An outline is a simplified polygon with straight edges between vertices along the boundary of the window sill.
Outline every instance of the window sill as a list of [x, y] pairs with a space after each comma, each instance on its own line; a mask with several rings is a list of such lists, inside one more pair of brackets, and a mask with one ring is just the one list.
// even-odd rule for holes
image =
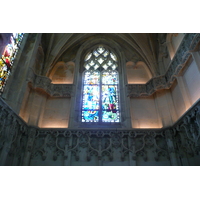
[[122, 126], [123, 125], [119, 122], [81, 122], [79, 128], [121, 128]]

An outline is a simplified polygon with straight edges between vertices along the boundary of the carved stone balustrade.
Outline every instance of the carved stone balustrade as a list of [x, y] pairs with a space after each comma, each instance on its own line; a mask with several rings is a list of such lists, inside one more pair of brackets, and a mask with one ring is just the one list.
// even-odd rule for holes
[[128, 84], [127, 87], [127, 96], [132, 97], [144, 97], [152, 95], [152, 94], [158, 90], [163, 89], [169, 89], [172, 85], [175, 80], [176, 77], [184, 66], [191, 54], [191, 52], [195, 50], [200, 41], [200, 34], [193, 33], [190, 33], [186, 34], [181, 43], [173, 59], [170, 64], [168, 69], [165, 74], [166, 75], [155, 77], [150, 80], [145, 84]]
[[1, 98], [0, 100], [0, 164], [3, 165], [200, 165], [200, 105], [200, 100], [190, 109], [171, 127], [160, 129], [73, 129], [66, 129], [62, 128], [58, 129], [52, 128], [45, 129], [36, 127], [29, 126], [16, 114], [12, 110]]
[[0, 165], [18, 165], [22, 162], [25, 151], [25, 149], [27, 144], [28, 130], [29, 130], [27, 125], [26, 124], [18, 115], [14, 113], [10, 107], [0, 98]]

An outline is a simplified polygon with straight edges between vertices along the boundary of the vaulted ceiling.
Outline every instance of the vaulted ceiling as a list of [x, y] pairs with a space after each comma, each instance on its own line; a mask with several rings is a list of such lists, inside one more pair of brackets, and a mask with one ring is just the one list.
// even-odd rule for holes
[[148, 33], [46, 33], [42, 34], [41, 43], [44, 53], [44, 59], [43, 74], [47, 74], [50, 69], [59, 61], [75, 61], [76, 54], [81, 46], [86, 42], [90, 42], [95, 40], [96, 38], [109, 41], [111, 43], [117, 43], [123, 50], [125, 56], [126, 62], [131, 61], [136, 63], [138, 61], [143, 61], [149, 68], [154, 77], [158, 73], [158, 65], [159, 43], [163, 43], [166, 37], [166, 34]]

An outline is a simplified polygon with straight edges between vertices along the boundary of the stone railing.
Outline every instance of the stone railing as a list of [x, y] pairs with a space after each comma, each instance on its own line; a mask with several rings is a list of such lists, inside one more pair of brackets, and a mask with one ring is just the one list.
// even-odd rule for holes
[[176, 77], [184, 66], [186, 62], [191, 54], [191, 52], [195, 49], [197, 45], [200, 41], [200, 34], [193, 34], [189, 33], [191, 34], [186, 34], [181, 43], [173, 59], [170, 64], [168, 69], [165, 75], [155, 77], [150, 80], [145, 84], [128, 84], [127, 87], [127, 93], [129, 97], [144, 97], [152, 95], [152, 94], [158, 90], [163, 89], [169, 89], [173, 83]]
[[121, 130], [115, 129], [111, 130], [105, 129], [45, 129], [29, 126], [19, 117], [11, 109], [1, 98], [0, 101], [0, 158], [0, 164], [3, 165], [153, 165], [180, 165], [200, 165], [200, 160], [199, 156], [200, 150], [200, 100], [189, 110], [171, 127], [163, 129], [125, 129]]
[[22, 119], [18, 117], [18, 115], [14, 113], [10, 107], [0, 98], [0, 165], [18, 165], [22, 164], [23, 158], [25, 152], [29, 130], [28, 126], [26, 124]]

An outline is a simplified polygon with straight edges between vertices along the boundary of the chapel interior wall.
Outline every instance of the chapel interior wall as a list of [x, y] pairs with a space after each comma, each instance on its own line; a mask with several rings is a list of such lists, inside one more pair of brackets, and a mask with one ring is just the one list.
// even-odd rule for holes
[[[176, 78], [172, 85], [169, 89], [157, 90], [151, 97], [131, 98], [130, 101], [132, 128], [158, 128], [171, 126], [200, 98], [200, 74], [198, 66], [197, 67], [199, 59], [194, 59], [191, 56], [185, 65], [183, 69]], [[127, 75], [128, 78], [128, 72]]]
[[43, 117], [40, 121], [39, 123], [39, 127], [44, 128], [68, 128], [69, 117], [70, 109], [70, 98], [62, 98], [48, 97], [46, 100]]
[[152, 77], [152, 76], [149, 69], [148, 68], [145, 63], [141, 61], [136, 63], [136, 64], [133, 62], [130, 61], [126, 63], [126, 68], [127, 78], [128, 84], [144, 84], [149, 81]]
[[195, 61], [192, 59], [191, 63], [184, 72], [183, 74], [183, 78], [185, 85], [186, 89], [188, 90], [188, 94], [190, 98], [192, 104], [194, 104], [200, 97], [200, 73]]
[[[166, 127], [172, 125], [186, 112], [189, 107], [187, 105], [191, 106], [200, 98], [200, 91], [199, 87], [200, 83], [200, 75], [198, 65], [200, 64], [198, 59], [195, 60], [191, 57], [191, 61], [187, 63], [182, 72], [169, 89], [161, 90], [156, 91], [153, 95], [147, 97], [135, 98], [130, 98], [130, 111], [132, 128], [157, 128]], [[20, 116], [30, 125], [42, 127], [63, 127], [67, 128], [68, 126], [70, 115], [70, 108], [71, 102], [69, 97], [53, 97], [40, 90], [27, 88], [24, 94], [23, 101], [21, 105]], [[151, 74], [144, 62], [139, 62], [137, 63], [126, 63], [127, 84], [144, 84], [152, 78]], [[59, 65], [53, 72], [50, 77], [54, 80], [54, 84], [62, 83], [66, 84], [73, 83], [73, 76], [75, 67], [74, 63], [67, 64], [63, 65]], [[182, 40], [182, 36], [177, 36], [173, 43], [178, 46]], [[69, 77], [66, 73], [63, 78], [63, 72], [66, 72], [66, 70], [70, 71], [71, 75]], [[62, 80], [58, 82], [55, 80]], [[187, 101], [190, 101], [188, 105]], [[36, 45], [34, 47], [36, 50]], [[182, 81], [180, 82], [180, 77]]]

